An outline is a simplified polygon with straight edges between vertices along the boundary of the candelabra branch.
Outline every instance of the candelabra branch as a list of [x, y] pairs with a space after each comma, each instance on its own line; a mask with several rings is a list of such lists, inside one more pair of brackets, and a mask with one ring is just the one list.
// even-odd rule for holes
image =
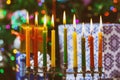
[[[66, 64], [64, 64], [64, 67], [62, 72], [57, 72], [55, 69], [55, 67], [51, 67], [49, 72], [48, 70], [47, 72], [47, 67], [44, 67], [40, 68], [34, 67], [34, 68], [32, 71], [29, 66], [28, 68], [27, 66], [26, 71], [26, 75], [28, 76], [28, 80], [30, 80], [30, 74], [34, 74], [35, 75], [35, 79], [33, 80], [37, 80], [37, 74], [42, 73], [44, 74], [44, 80], [46, 80], [47, 74], [50, 74], [52, 78], [52, 80], [54, 80], [55, 75], [58, 74], [63, 74], [63, 78], [62, 76], [63, 80], [66, 80], [66, 75], [69, 74], [74, 74], [75, 80], [76, 80], [77, 74], [82, 74], [84, 79], [85, 79], [86, 74], [91, 74], [93, 80], [94, 78], [94, 74], [99, 74], [99, 75], [101, 79], [102, 74], [104, 74], [104, 72], [102, 72], [102, 68], [100, 67], [99, 66], [98, 71], [94, 71], [94, 68], [89, 69], [91, 70], [86, 70], [86, 68], [84, 67], [82, 67], [82, 71], [79, 71], [78, 73], [78, 68], [76, 67], [72, 68], [75, 70], [73, 72], [69, 72], [65, 71], [67, 70]], [[38, 71], [38, 69], [44, 70], [42, 71]]]

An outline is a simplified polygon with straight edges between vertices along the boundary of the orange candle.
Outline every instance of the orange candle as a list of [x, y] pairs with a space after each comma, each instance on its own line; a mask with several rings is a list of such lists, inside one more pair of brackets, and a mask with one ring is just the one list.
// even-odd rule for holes
[[102, 17], [100, 15], [100, 26], [98, 36], [98, 67], [101, 68], [102, 68], [102, 32], [100, 32], [100, 31], [102, 27]]
[[90, 30], [91, 34], [88, 36], [88, 40], [90, 51], [90, 68], [94, 68], [94, 39], [92, 35], [92, 27], [93, 27], [92, 23], [92, 19], [91, 18], [91, 23]]
[[38, 42], [38, 13], [35, 13], [35, 25], [36, 25], [34, 29], [33, 27], [33, 38], [34, 36], [33, 44], [33, 48], [34, 60], [34, 67], [38, 67], [38, 44], [37, 46]]
[[26, 47], [26, 67], [30, 67], [30, 28], [28, 27], [26, 27], [25, 31], [26, 29], [25, 33], [26, 31], [25, 35]]
[[31, 28], [29, 26], [29, 14], [27, 12], [26, 21], [27, 26], [25, 28], [24, 26], [25, 32], [25, 36], [26, 48], [26, 67], [30, 67], [30, 30]]

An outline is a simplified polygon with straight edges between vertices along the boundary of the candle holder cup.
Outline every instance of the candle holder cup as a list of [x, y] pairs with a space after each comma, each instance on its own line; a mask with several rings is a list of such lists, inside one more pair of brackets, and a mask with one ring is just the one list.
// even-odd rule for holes
[[29, 75], [30, 71], [30, 67], [26, 67], [26, 75]]
[[55, 75], [56, 73], [55, 74], [56, 70], [55, 72], [55, 67], [51, 67], [51, 68], [52, 80], [54, 80]]
[[46, 66], [43, 66], [43, 70], [44, 76], [44, 80], [46, 80], [47, 68]]
[[26, 67], [26, 74], [28, 78], [28, 80], [30, 80], [30, 67]]
[[98, 67], [99, 76], [101, 79], [102, 73], [102, 67]]
[[84, 66], [82, 66], [82, 72], [84, 79], [86, 75], [86, 67]]
[[[91, 67], [91, 69], [90, 67], [91, 75], [94, 79], [94, 72], [95, 74], [94, 69], [94, 67]], [[99, 72], [98, 71], [98, 73], [99, 73]]]
[[37, 80], [37, 79], [38, 67], [34, 67], [34, 71], [33, 72], [35, 76], [35, 80]]
[[78, 67], [74, 67], [73, 70], [74, 68], [74, 74], [75, 80], [76, 80], [76, 79], [78, 72]]
[[68, 67], [67, 63], [64, 63], [63, 71], [64, 77], [63, 75], [63, 80], [66, 80], [66, 70]]
[[[44, 74], [44, 80], [47, 80], [47, 75], [50, 75], [52, 79], [53, 80], [54, 80], [56, 74], [62, 74], [63, 75], [62, 80], [66, 80], [66, 75], [69, 74], [74, 74], [75, 80], [76, 80], [77, 74], [82, 74], [84, 79], [85, 79], [86, 75], [85, 77], [86, 74], [91, 74], [91, 75], [93, 78], [94, 80], [94, 74], [99, 74], [100, 80], [103, 73], [104, 75], [104, 72], [102, 72], [102, 67], [98, 67], [98, 71], [94, 71], [94, 70], [93, 66], [92, 68], [89, 69], [91, 70], [86, 70], [86, 68], [84, 67], [82, 67], [82, 71], [79, 71], [78, 73], [78, 68], [76, 67], [72, 68], [74, 69], [74, 72], [68, 72], [66, 71], [67, 67], [66, 69], [66, 64], [62, 65], [65, 67], [62, 68], [62, 72], [57, 72], [55, 69], [55, 67], [51, 67], [49, 72], [48, 70], [47, 72], [47, 68], [48, 67], [44, 66], [41, 68], [37, 67], [39, 68], [35, 67], [33, 68], [35, 69], [30, 69], [30, 67], [27, 67], [26, 70], [26, 75], [27, 75], [29, 80], [30, 80], [30, 74], [31, 74], [35, 75], [35, 79], [33, 80], [37, 80], [37, 74], [42, 73]], [[44, 70], [42, 71], [38, 71], [38, 68]]]

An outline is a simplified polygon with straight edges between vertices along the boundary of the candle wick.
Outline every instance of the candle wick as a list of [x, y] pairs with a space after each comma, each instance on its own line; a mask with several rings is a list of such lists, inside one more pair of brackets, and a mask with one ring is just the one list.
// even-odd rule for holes
[[53, 27], [53, 30], [55, 30], [55, 27]]
[[84, 38], [84, 34], [83, 32], [83, 36]]
[[36, 28], [38, 25], [39, 24], [35, 24]]
[[66, 27], [65, 23], [64, 26], [65, 27]]
[[44, 27], [44, 30], [46, 30], [46, 27]]
[[90, 33], [92, 36], [92, 31]]
[[29, 26], [28, 22], [27, 24], [26, 24], [28, 28]]
[[76, 31], [75, 27], [74, 26], [74, 31]]

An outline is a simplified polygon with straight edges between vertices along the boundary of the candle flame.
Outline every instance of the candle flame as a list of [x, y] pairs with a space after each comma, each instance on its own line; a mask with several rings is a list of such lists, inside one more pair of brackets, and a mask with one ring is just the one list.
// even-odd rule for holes
[[38, 12], [36, 12], [35, 15], [35, 25], [38, 25]]
[[51, 22], [51, 26], [54, 27], [54, 15], [52, 15]]
[[65, 26], [66, 22], [66, 12], [64, 10], [63, 15], [63, 23]]
[[91, 17], [90, 22], [90, 33], [92, 33], [93, 29], [93, 22]]
[[44, 27], [46, 27], [47, 19], [46, 20], [46, 15], [44, 15]]
[[29, 13], [27, 11], [26, 20], [26, 24], [29, 24]]
[[85, 32], [85, 27], [84, 29], [85, 26], [83, 21], [82, 26], [82, 32], [83, 36]]
[[102, 28], [103, 27], [102, 22], [102, 16], [100, 16], [100, 22], [99, 33]]
[[73, 18], [73, 26], [75, 29], [76, 25], [76, 17], [74, 13]]

